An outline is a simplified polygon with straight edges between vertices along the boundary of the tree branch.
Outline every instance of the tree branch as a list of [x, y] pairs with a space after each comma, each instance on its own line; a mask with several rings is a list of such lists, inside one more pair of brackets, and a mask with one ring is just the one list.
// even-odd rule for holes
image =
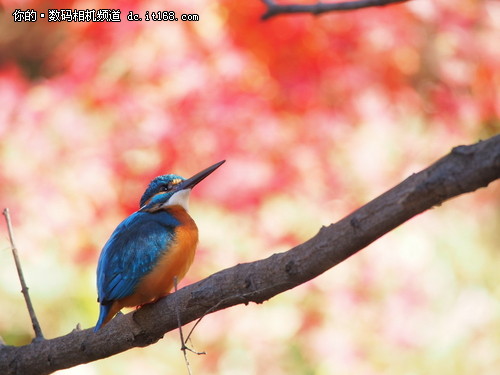
[[9, 209], [5, 208], [3, 212], [6, 222], [13, 256], [21, 285], [21, 291], [24, 297], [27, 307], [32, 323], [33, 328], [35, 333], [35, 340], [43, 340], [44, 338], [43, 334], [34, 309], [29, 293], [27, 285], [25, 281], [16, 245], [15, 244], [12, 226], [11, 222]]
[[252, 302], [261, 303], [280, 293], [299, 285], [319, 275], [354, 254], [412, 217], [451, 198], [486, 186], [500, 177], [500, 134], [487, 140], [473, 145], [455, 147], [449, 154], [422, 171], [409, 177], [401, 183], [333, 225], [321, 228], [318, 234], [304, 243], [284, 253], [275, 254], [268, 258], [250, 263], [239, 264], [186, 287], [154, 304], [145, 306], [137, 311], [116, 318], [96, 334], [90, 329], [75, 331], [61, 337], [32, 343], [23, 347], [0, 346], [0, 373], [5, 375], [24, 374], [48, 374], [54, 371], [111, 356], [134, 347], [142, 347], [157, 342], [167, 332], [177, 328], [176, 308], [180, 308], [182, 325], [193, 321], [205, 315], [234, 305]]
[[278, 4], [273, 0], [261, 0], [267, 6], [267, 11], [260, 17], [265, 20], [275, 16], [285, 14], [308, 13], [315, 15], [319, 15], [323, 13], [335, 11], [342, 11], [353, 10], [371, 7], [376, 7], [409, 1], [410, 0], [357, 0], [341, 2], [331, 3], [330, 2], [324, 3], [320, 1], [314, 4]]

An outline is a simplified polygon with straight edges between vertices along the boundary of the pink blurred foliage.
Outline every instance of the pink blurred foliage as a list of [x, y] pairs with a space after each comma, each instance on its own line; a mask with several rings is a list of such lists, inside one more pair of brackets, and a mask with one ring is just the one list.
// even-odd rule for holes
[[[87, 2], [4, 1], [0, 27], [0, 207], [10, 206], [20, 243], [28, 258], [43, 259], [43, 249], [54, 248], [63, 263], [86, 269], [94, 267], [100, 249], [116, 223], [137, 209], [139, 198], [150, 179], [160, 174], [174, 172], [188, 176], [217, 161], [227, 158], [227, 163], [193, 192], [195, 202], [215, 205], [250, 241], [255, 237], [264, 238], [252, 252], [213, 255], [201, 244], [200, 262], [213, 262], [217, 256], [239, 263], [238, 255], [254, 260], [278, 248], [288, 248], [314, 234], [305, 221], [307, 236], [288, 223], [290, 213], [273, 211], [276, 219], [265, 221], [262, 207], [281, 196], [299, 207], [292, 214], [306, 221], [307, 207], [319, 215], [315, 228], [338, 219], [449, 151], [455, 145], [472, 143], [500, 130], [500, 52], [494, 41], [500, 38], [500, 8], [492, 2], [410, 2], [404, 5], [320, 16], [279, 17], [262, 23], [263, 4], [259, 1], [222, 1], [217, 3], [201, 0], [188, 4], [178, 1], [168, 5], [177, 11], [200, 12], [201, 23], [154, 23], [125, 21], [128, 10], [139, 12], [166, 7], [157, 1], [115, 1], [112, 7], [122, 9], [122, 23], [46, 23], [12, 25], [9, 18], [14, 8], [85, 8]], [[420, 311], [437, 302], [428, 283], [419, 290], [418, 277], [426, 271], [427, 263], [399, 268], [372, 258], [363, 259], [344, 285], [306, 284], [297, 293], [297, 334], [305, 338], [296, 344], [310, 361], [338, 361], [347, 374], [350, 362], [363, 362], [378, 333], [393, 347], [419, 348], [428, 316]], [[498, 186], [477, 195], [475, 210], [498, 205]], [[215, 373], [223, 352], [215, 350], [206, 359], [205, 365]], [[359, 314], [359, 325], [350, 326], [352, 337], [340, 328], [352, 324], [353, 314]], [[270, 223], [285, 228], [276, 236], [264, 225]], [[218, 241], [223, 250], [231, 238], [230, 232]], [[347, 315], [331, 318], [334, 309], [344, 310]], [[224, 322], [218, 321], [221, 329], [214, 337], [225, 336]], [[369, 326], [374, 331], [366, 340], [362, 331]], [[328, 339], [335, 352], [329, 360], [332, 349], [321, 344]], [[270, 356], [267, 350], [286, 350], [275, 347], [258, 352]], [[360, 367], [358, 373], [375, 373]], [[200, 278], [189, 274], [188, 282]], [[415, 324], [405, 325], [407, 316]], [[318, 287], [326, 296], [319, 299]], [[376, 320], [399, 315], [397, 319]]]
[[[66, 189], [57, 186], [61, 171], [75, 178], [89, 159], [110, 181], [100, 183], [111, 189], [106, 196], [94, 198], [93, 183], [81, 188], [98, 220], [109, 209], [129, 213], [137, 209], [137, 198], [149, 179], [159, 174], [180, 170], [186, 175], [220, 159], [229, 159], [223, 174], [200, 186], [196, 193], [234, 210], [255, 209], [266, 197], [285, 191], [292, 196], [310, 194], [316, 203], [342, 196], [362, 187], [347, 184], [341, 168], [332, 169], [332, 161], [339, 158], [345, 166], [366, 173], [382, 185], [410, 160], [421, 151], [411, 135], [426, 134], [450, 139], [471, 141], [498, 130], [499, 104], [498, 91], [500, 55], [489, 40], [498, 34], [498, 25], [491, 21], [499, 10], [492, 5], [476, 3], [455, 7], [443, 0], [430, 9], [428, 5], [397, 6], [317, 17], [283, 17], [264, 22], [258, 20], [264, 5], [257, 1], [244, 2], [222, 1], [220, 14], [211, 10], [207, 26], [187, 23], [169, 24], [124, 21], [129, 9], [139, 12], [159, 5], [155, 2], [119, 1], [112, 5], [122, 10], [122, 23], [55, 23], [17, 24], [5, 31], [0, 47], [5, 52], [0, 70], [2, 109], [0, 116], [1, 149], [7, 156], [2, 173], [2, 203], [19, 202], [11, 190], [31, 194], [51, 180], [43, 194], [61, 194]], [[398, 158], [381, 159], [379, 165], [369, 165], [376, 150], [368, 143], [377, 131], [404, 143], [396, 135], [409, 133], [407, 143], [398, 146]], [[84, 7], [86, 2], [61, 2], [29, 1], [4, 3], [3, 17], [9, 18], [13, 8]], [[357, 139], [357, 129], [372, 121], [372, 134]], [[404, 131], [408, 117], [422, 124], [420, 131]], [[31, 154], [27, 167], [12, 159]], [[29, 55], [30, 48], [36, 48], [42, 60]], [[35, 189], [25, 181], [40, 179]], [[353, 199], [351, 209], [367, 198]], [[438, 155], [445, 150], [432, 149], [428, 155]], [[207, 2], [199, 1], [200, 8], [206, 10]], [[344, 145], [357, 144], [357, 150]]]

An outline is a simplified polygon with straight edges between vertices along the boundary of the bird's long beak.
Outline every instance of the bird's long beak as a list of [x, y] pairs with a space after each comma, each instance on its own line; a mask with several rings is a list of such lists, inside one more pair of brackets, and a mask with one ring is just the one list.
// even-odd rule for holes
[[200, 182], [213, 172], [226, 161], [224, 160], [221, 161], [209, 167], [189, 178], [183, 181], [176, 185], [175, 190], [178, 191], [186, 189], [191, 189]]

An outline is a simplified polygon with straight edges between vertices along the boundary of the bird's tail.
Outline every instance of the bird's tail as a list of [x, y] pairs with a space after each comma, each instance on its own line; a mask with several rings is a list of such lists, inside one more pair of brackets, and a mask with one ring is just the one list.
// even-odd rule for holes
[[110, 312], [112, 305], [113, 304], [100, 304], [100, 311], [99, 318], [96, 325], [94, 329], [94, 332], [96, 332], [100, 329], [102, 325], [106, 324], [108, 319], [107, 318]]

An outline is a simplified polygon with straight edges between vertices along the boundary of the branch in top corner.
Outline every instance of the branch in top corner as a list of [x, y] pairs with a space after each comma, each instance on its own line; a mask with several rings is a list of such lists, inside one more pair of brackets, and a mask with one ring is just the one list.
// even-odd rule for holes
[[266, 5], [267, 9], [266, 13], [263, 14], [261, 18], [264, 20], [283, 14], [290, 14], [307, 13], [317, 15], [329, 12], [353, 10], [372, 7], [376, 7], [405, 2], [410, 0], [359, 0], [331, 3], [318, 2], [314, 4], [278, 4], [272, 0], [261, 0]]

